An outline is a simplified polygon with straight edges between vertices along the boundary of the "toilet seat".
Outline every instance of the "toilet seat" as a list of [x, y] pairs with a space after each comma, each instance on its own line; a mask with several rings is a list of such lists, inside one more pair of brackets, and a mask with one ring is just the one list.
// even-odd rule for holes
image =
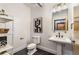
[[28, 49], [32, 49], [36, 47], [36, 44], [32, 43], [28, 45], [27, 48]]

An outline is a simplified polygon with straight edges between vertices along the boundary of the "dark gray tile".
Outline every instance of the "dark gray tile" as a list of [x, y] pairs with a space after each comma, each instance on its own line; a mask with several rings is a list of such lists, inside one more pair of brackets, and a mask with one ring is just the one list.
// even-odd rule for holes
[[13, 54], [16, 55], [27, 55], [28, 50], [27, 49], [27, 48], [24, 49]]
[[[53, 54], [40, 49], [36, 49], [38, 50], [32, 55], [55, 55]], [[24, 49], [13, 54], [16, 55], [27, 55], [28, 50], [27, 49], [27, 48]]]
[[37, 49], [37, 53], [36, 51], [33, 55], [55, 55], [53, 54], [40, 49]]

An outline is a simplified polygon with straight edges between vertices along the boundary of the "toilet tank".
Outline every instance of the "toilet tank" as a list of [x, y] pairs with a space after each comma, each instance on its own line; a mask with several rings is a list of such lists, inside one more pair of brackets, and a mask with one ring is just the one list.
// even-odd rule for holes
[[32, 37], [33, 39], [33, 43], [38, 44], [39, 44], [41, 39], [40, 36], [34, 36]]

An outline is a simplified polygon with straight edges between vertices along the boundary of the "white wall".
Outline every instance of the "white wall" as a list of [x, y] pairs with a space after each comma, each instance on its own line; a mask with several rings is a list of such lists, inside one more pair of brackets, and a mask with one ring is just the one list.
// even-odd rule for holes
[[[18, 51], [26, 47], [27, 46], [27, 42], [29, 42], [30, 38], [30, 24], [31, 20], [30, 22], [31, 18], [31, 9], [23, 4], [22, 3], [18, 3], [12, 4], [7, 3], [5, 4], [0, 4], [0, 9], [3, 9], [1, 8], [5, 9], [7, 14], [13, 17], [14, 23], [14, 33], [13, 31], [14, 35], [14, 52]], [[10, 25], [12, 24], [9, 24], [5, 26], [12, 28], [11, 27]], [[11, 43], [10, 40], [11, 40], [9, 36], [8, 40], [9, 42], [7, 43]], [[20, 40], [20, 38], [25, 38], [22, 40]]]
[[[31, 26], [32, 24], [31, 28], [32, 26], [31, 32], [32, 32], [31, 36], [37, 35], [41, 36], [41, 42], [39, 46], [38, 47], [49, 52], [54, 53], [56, 54], [57, 52], [55, 51], [57, 51], [56, 47], [57, 47], [55, 42], [51, 42], [48, 40], [53, 34], [54, 36], [58, 33], [54, 32], [53, 31], [53, 25], [52, 12], [52, 7], [53, 7], [51, 3], [50, 4], [46, 3], [43, 8], [32, 8], [32, 19]], [[39, 17], [43, 17], [43, 28], [42, 26], [43, 30], [43, 33], [34, 33], [33, 28], [34, 30], [33, 25], [33, 18], [37, 17], [35, 18]], [[62, 18], [63, 15], [63, 17], [66, 16], [67, 17], [66, 11], [64, 11], [65, 13], [62, 12], [62, 13], [56, 16], [56, 18]], [[63, 34], [66, 38], [68, 35], [68, 33], [64, 34], [66, 33], [62, 32], [60, 33]], [[67, 46], [67, 50], [69, 46], [70, 47], [68, 44]], [[70, 48], [69, 50], [71, 50]], [[66, 54], [68, 54], [67, 52]]]
[[[31, 28], [32, 35], [31, 36], [37, 35], [41, 36], [41, 42], [39, 46], [38, 47], [43, 49], [46, 50], [50, 51], [51, 52], [56, 53], [56, 43], [52, 42], [51, 42], [47, 39], [50, 39], [48, 38], [52, 36], [52, 31], [53, 33], [52, 26], [52, 13], [50, 12], [52, 12], [51, 8], [52, 8], [51, 4], [47, 4], [43, 7], [45, 8], [32, 8], [32, 25], [31, 23], [32, 27], [31, 25], [32, 29]], [[33, 25], [33, 18], [37, 18], [38, 17], [43, 17], [43, 21], [42, 26], [43, 24], [42, 29], [43, 27], [43, 33], [34, 33], [33, 28], [34, 30]]]

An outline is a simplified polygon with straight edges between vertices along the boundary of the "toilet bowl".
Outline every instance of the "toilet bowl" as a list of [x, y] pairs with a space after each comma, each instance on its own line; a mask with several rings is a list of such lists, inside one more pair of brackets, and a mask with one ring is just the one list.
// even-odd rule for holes
[[32, 43], [31, 43], [27, 46], [28, 52], [27, 54], [30, 55], [34, 54], [37, 50], [36, 48], [36, 44]]
[[27, 49], [28, 49], [28, 53], [26, 54], [30, 55], [34, 54], [37, 50], [36, 48], [38, 43], [39, 45], [40, 41], [40, 36], [33, 36], [32, 39], [33, 39], [33, 43], [28, 44]]
[[32, 43], [28, 45], [27, 48], [30, 49], [34, 49], [36, 46], [36, 44]]

